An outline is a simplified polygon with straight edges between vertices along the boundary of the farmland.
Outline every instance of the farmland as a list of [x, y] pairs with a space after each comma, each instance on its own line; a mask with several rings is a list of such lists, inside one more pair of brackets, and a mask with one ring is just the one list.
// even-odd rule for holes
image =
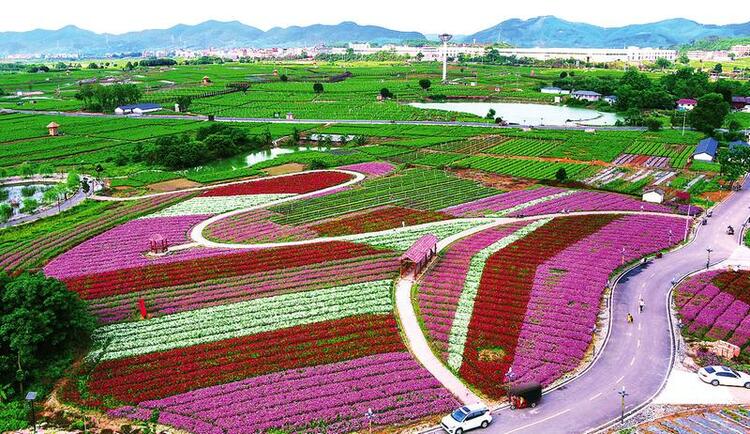
[[[164, 68], [78, 70], [67, 76], [50, 71], [45, 81], [25, 73], [8, 74], [3, 86], [45, 92], [35, 103], [13, 97], [0, 99], [0, 108], [22, 108], [30, 112], [0, 114], [0, 177], [25, 181], [37, 175], [76, 173], [99, 177], [103, 188], [86, 192], [83, 202], [55, 215], [0, 230], [0, 271], [15, 276], [34, 271], [61, 281], [97, 323], [90, 340], [53, 394], [64, 404], [95, 411], [98, 417], [139, 424], [152, 419], [165, 426], [196, 434], [248, 432], [396, 432], [430, 427], [467, 398], [420, 358], [404, 324], [404, 311], [413, 313], [426, 346], [457, 383], [491, 405], [502, 403], [512, 381], [555, 385], [587, 366], [598, 339], [610, 283], [627, 265], [677, 246], [690, 235], [692, 220], [725, 184], [715, 165], [690, 161], [696, 144], [705, 135], [691, 131], [602, 128], [528, 128], [494, 125], [492, 120], [466, 114], [416, 109], [407, 102], [464, 99], [553, 103], [538, 88], [560, 76], [555, 69], [480, 65], [450, 67], [457, 80], [441, 84], [433, 64], [392, 62], [300, 63], [230, 63], [223, 65], [180, 65]], [[678, 290], [677, 301], [690, 336], [741, 340], [743, 322], [737, 320], [745, 280], [714, 275]], [[170, 107], [177, 95], [193, 96], [188, 113], [163, 112], [139, 117], [36, 113], [47, 110], [80, 111], [77, 80], [110, 77], [133, 81], [143, 92], [143, 100]], [[143, 156], [157, 149], [176, 154], [193, 151], [206, 142], [228, 149], [227, 137], [260, 145], [182, 166]], [[412, 248], [433, 235], [439, 252], [416, 274]], [[664, 203], [643, 202], [641, 192], [652, 186], [668, 190]], [[227, 91], [227, 84], [250, 83], [247, 91]], [[411, 291], [404, 306], [395, 294], [405, 286]], [[396, 97], [382, 101], [375, 99], [384, 86]], [[58, 137], [47, 132], [49, 122], [60, 124]], [[329, 80], [344, 70], [353, 75], [341, 81]], [[430, 90], [419, 87], [419, 78], [431, 78]], [[312, 83], [323, 83], [324, 92], [313, 92]], [[288, 112], [299, 122], [284, 121]]]

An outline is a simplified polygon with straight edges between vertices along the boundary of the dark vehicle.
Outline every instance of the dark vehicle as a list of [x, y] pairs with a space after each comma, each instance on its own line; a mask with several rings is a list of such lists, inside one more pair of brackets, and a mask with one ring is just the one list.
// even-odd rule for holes
[[711, 216], [712, 218], [712, 210], [708, 210], [710, 211], [707, 211], [706, 216], [710, 218]]
[[727, 234], [730, 235], [734, 235], [734, 228], [732, 226], [728, 226], [727, 229]]
[[540, 402], [542, 395], [542, 386], [538, 383], [528, 383], [509, 388], [510, 409], [520, 409], [530, 407], [534, 408]]
[[702, 221], [702, 225], [706, 225], [708, 224], [708, 220], [705, 218], [703, 218]]

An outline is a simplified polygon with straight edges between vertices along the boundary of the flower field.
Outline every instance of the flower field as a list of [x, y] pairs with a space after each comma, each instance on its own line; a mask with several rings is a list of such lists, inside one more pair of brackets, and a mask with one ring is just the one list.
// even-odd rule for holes
[[670, 229], [676, 235], [672, 241], [678, 241], [685, 221], [675, 217], [640, 215], [593, 215], [539, 220], [520, 226], [483, 231], [454, 244], [434, 267], [429, 270], [419, 287], [418, 298], [420, 313], [433, 345], [449, 366], [468, 382], [491, 396], [503, 396], [504, 375], [511, 367], [518, 381], [537, 381], [548, 384], [576, 368], [588, 351], [600, 306], [600, 298], [610, 274], [622, 264], [670, 246]]
[[681, 320], [686, 324], [688, 333], [703, 339], [726, 340], [741, 347], [743, 352], [747, 351], [747, 346], [750, 342], [750, 291], [750, 273], [743, 271], [738, 272], [728, 271], [712, 271], [699, 274], [688, 279], [677, 288], [675, 294], [675, 300]]
[[641, 201], [632, 197], [618, 194], [593, 191], [577, 191], [572, 194], [552, 200], [542, 201], [531, 206], [522, 208], [510, 213], [511, 216], [528, 216], [561, 213], [563, 209], [567, 212], [586, 211], [643, 211], [661, 213], [674, 213], [676, 209], [663, 205], [650, 203]]
[[346, 182], [352, 179], [352, 175], [340, 172], [327, 171], [323, 172], [314, 172], [304, 173], [287, 176], [255, 180], [244, 183], [239, 183], [213, 188], [201, 194], [201, 197], [214, 197], [248, 195], [273, 194], [302, 194], [316, 191], [335, 186]]
[[370, 162], [366, 163], [362, 163], [342, 166], [337, 169], [349, 170], [365, 174], [371, 177], [374, 177], [387, 175], [394, 171], [394, 167], [392, 164], [384, 162]]
[[43, 220], [34, 225], [26, 225], [4, 230], [0, 234], [0, 271], [17, 272], [24, 270], [36, 270], [42, 267], [44, 261], [60, 254], [82, 242], [129, 220], [158, 211], [188, 197], [186, 193], [176, 193], [138, 201], [114, 203], [86, 202], [57, 216]]
[[450, 219], [450, 216], [437, 212], [418, 210], [400, 207], [385, 207], [309, 226], [314, 231], [323, 236], [335, 236], [373, 232], [405, 226], [410, 226]]

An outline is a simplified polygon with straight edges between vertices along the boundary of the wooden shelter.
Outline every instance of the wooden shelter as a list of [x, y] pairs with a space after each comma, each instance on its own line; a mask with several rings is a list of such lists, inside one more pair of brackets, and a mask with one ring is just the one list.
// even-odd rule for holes
[[168, 249], [168, 242], [166, 238], [160, 234], [153, 234], [149, 239], [149, 244], [150, 252], [154, 254], [165, 254]]
[[47, 126], [46, 128], [48, 129], [50, 137], [51, 136], [58, 136], [59, 134], [59, 126], [58, 124], [54, 122], [50, 122]]
[[438, 238], [432, 234], [426, 234], [417, 240], [400, 258], [400, 270], [402, 276], [409, 274], [413, 271], [416, 276], [424, 269], [429, 262], [437, 253], [437, 246]]

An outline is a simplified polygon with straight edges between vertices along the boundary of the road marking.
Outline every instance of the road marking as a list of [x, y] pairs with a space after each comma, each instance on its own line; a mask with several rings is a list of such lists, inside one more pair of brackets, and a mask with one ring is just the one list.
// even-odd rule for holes
[[633, 356], [632, 360], [631, 358], [630, 366], [634, 366], [633, 365], [635, 361], [635, 356]]
[[599, 393], [591, 397], [589, 400], [592, 401], [602, 395], [602, 392]]
[[638, 326], [638, 330], [641, 330], [641, 324], [639, 321]]
[[615, 383], [616, 384], [620, 383], [624, 378], [624, 375], [620, 377]]
[[637, 341], [637, 348], [639, 348], [641, 344], [641, 342], [639, 338]]
[[509, 434], [520, 431], [544, 422], [551, 419], [559, 416], [571, 411], [571, 409], [567, 409], [560, 412], [543, 419], [541, 419], [537, 421], [521, 427], [506, 432], [505, 434]]

